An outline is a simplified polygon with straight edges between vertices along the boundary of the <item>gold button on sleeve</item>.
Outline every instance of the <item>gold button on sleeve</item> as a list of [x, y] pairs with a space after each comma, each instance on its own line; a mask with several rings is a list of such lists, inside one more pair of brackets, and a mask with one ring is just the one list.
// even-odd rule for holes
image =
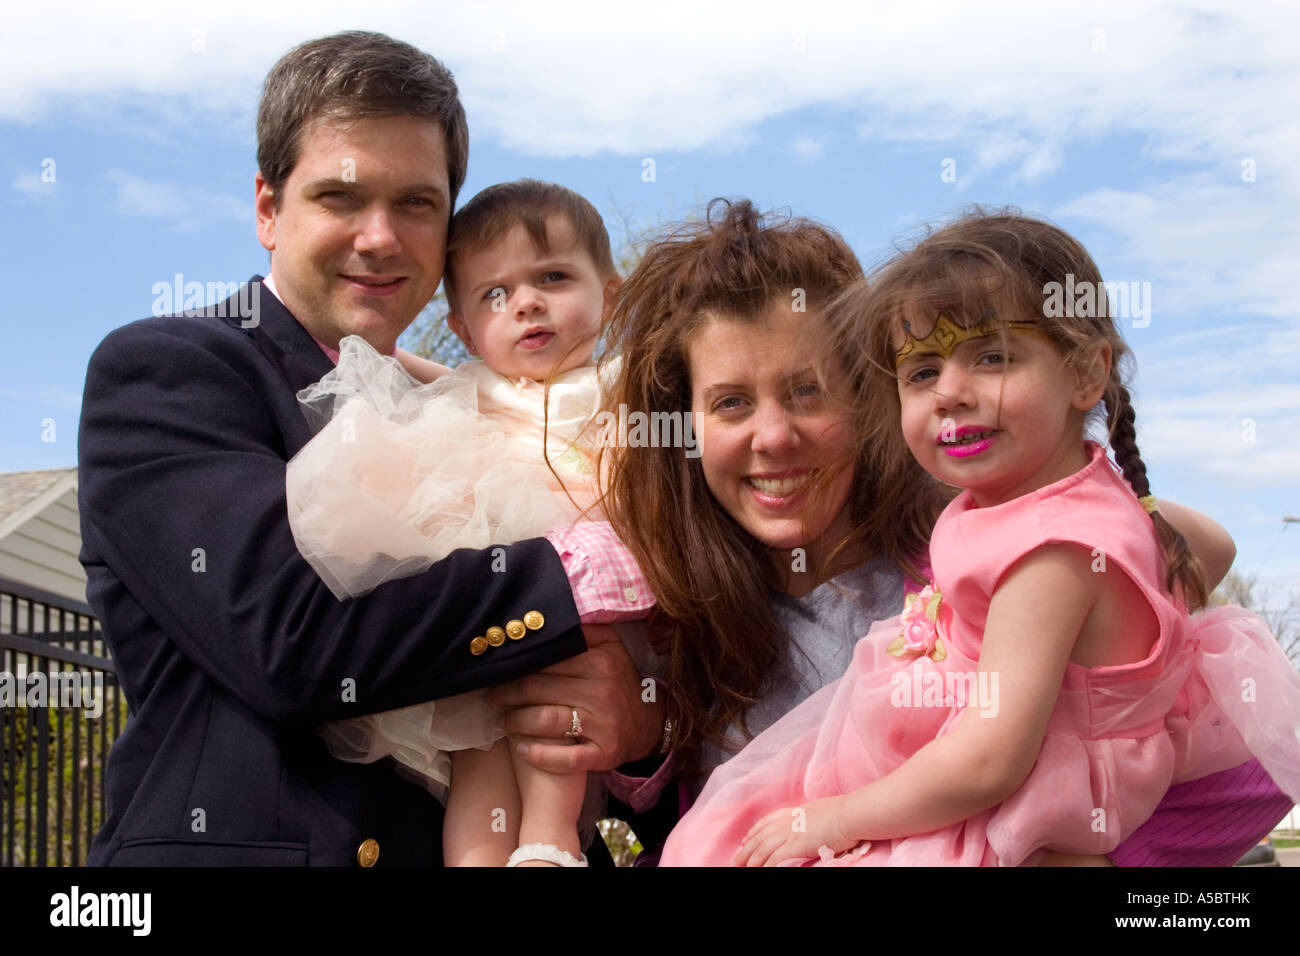
[[544, 624], [544, 617], [539, 611], [531, 610], [523, 616], [523, 623], [528, 630], [539, 630]]
[[366, 838], [358, 847], [356, 856], [359, 865], [363, 867], [373, 867], [377, 861], [380, 850], [378, 842], [372, 838]]
[[510, 620], [505, 627], [505, 631], [508, 637], [512, 640], [518, 640], [522, 638], [526, 632], [526, 626], [522, 620]]
[[476, 636], [470, 643], [470, 649], [471, 653], [477, 656], [483, 654], [486, 650], [488, 646], [488, 640], [483, 636]]
[[494, 647], [498, 647], [505, 643], [506, 637], [506, 631], [497, 625], [488, 629], [485, 633], [486, 640], [488, 644]]

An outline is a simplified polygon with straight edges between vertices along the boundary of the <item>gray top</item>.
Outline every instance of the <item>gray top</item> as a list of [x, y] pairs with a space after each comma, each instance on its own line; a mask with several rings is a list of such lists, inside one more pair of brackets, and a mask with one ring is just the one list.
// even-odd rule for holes
[[[904, 577], [888, 560], [877, 557], [820, 585], [804, 597], [795, 598], [780, 592], [771, 592], [772, 607], [778, 624], [791, 638], [790, 652], [785, 666], [773, 672], [747, 716], [750, 734], [760, 733], [816, 691], [842, 675], [849, 667], [854, 647], [876, 621], [896, 615], [903, 609]], [[701, 753], [702, 781], [715, 767], [732, 755], [706, 742]], [[733, 725], [731, 736], [738, 744], [733, 753], [746, 742], [738, 727]]]

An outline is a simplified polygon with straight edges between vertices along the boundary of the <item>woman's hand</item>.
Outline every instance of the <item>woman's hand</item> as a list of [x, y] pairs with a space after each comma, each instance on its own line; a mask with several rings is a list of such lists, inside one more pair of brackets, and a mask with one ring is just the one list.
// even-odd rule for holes
[[[657, 694], [646, 695], [640, 674], [613, 628], [605, 625], [583, 625], [588, 651], [515, 681], [490, 689], [491, 701], [506, 708], [505, 729], [511, 737], [548, 738], [514, 742], [518, 752], [529, 764], [554, 773], [565, 773], [612, 770], [629, 761], [641, 759], [654, 752], [663, 734], [664, 706]], [[576, 745], [564, 733], [572, 728], [573, 712], [577, 711], [582, 733]]]
[[819, 857], [821, 849], [826, 846], [837, 855], [861, 842], [843, 833], [842, 813], [844, 801], [842, 797], [831, 797], [814, 801], [802, 807], [787, 808], [770, 813], [755, 824], [746, 835], [734, 860], [737, 866], [772, 866], [789, 859], [814, 859]]

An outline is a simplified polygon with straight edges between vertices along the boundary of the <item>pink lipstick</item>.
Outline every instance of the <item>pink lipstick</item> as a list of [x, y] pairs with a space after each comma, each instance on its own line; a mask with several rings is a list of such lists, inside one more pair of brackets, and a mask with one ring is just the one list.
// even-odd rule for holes
[[981, 453], [990, 447], [997, 433], [995, 429], [967, 425], [961, 427], [950, 437], [945, 433], [936, 441], [950, 457], [968, 457]]

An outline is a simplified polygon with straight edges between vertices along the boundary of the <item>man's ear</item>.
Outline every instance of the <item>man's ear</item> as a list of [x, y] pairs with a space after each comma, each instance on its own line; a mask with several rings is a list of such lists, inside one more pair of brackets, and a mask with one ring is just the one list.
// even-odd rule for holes
[[275, 194], [259, 170], [255, 175], [255, 205], [258, 240], [263, 247], [269, 251], [273, 251], [275, 247]]
[[1101, 341], [1093, 348], [1089, 350], [1083, 362], [1076, 369], [1077, 386], [1073, 406], [1082, 411], [1091, 410], [1102, 398], [1110, 378], [1113, 357], [1111, 345], [1106, 341]]
[[471, 336], [467, 325], [459, 314], [453, 311], [447, 314], [446, 320], [448, 325], [465, 346], [471, 355], [478, 355], [477, 350]]

